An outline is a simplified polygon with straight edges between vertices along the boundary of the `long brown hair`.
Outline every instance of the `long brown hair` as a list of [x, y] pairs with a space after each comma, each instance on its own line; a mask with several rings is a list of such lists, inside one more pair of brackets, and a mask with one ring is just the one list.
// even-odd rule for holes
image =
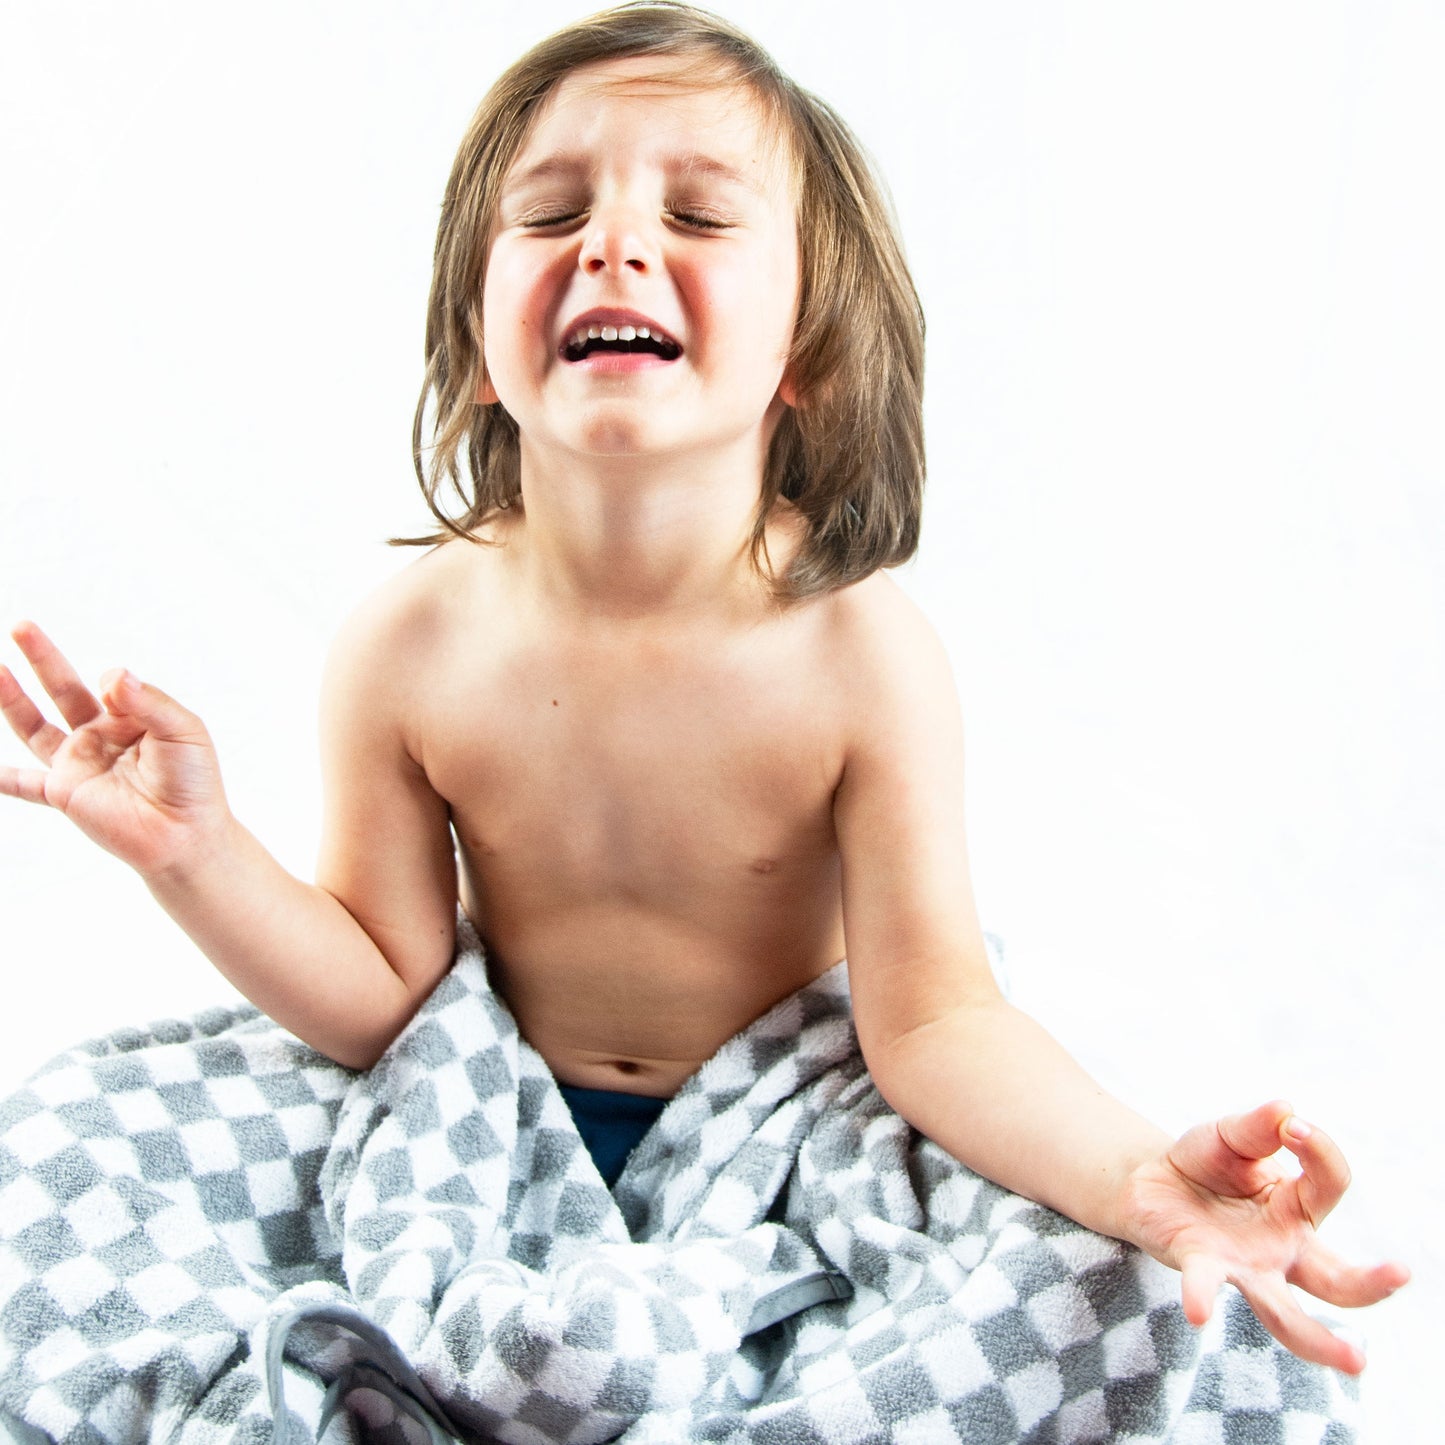
[[[781, 577], [767, 571], [777, 596], [798, 599], [845, 585], [910, 558], [917, 546], [925, 465], [922, 432], [923, 318], [884, 190], [859, 142], [830, 106], [792, 82], [757, 43], [717, 15], [669, 0], [638, 0], [571, 25], [538, 44], [504, 73], [485, 96], [463, 140], [447, 184], [437, 236], [426, 332], [426, 373], [413, 427], [413, 459], [425, 498], [441, 529], [426, 536], [394, 539], [398, 545], [433, 544], [454, 535], [476, 541], [475, 528], [522, 497], [517, 425], [501, 405], [476, 402], [483, 371], [483, 281], [501, 187], [541, 104], [566, 74], [597, 62], [647, 55], [692, 58], [702, 76], [748, 86], [786, 143], [794, 171], [801, 277], [798, 311], [788, 365], [798, 404], [785, 411], [772, 437], [754, 519], [751, 556], [761, 571], [767, 519], [780, 496], [792, 504], [806, 522], [807, 536]], [[442, 500], [448, 491], [461, 506], [454, 517]], [[431, 446], [422, 444], [430, 411]]]

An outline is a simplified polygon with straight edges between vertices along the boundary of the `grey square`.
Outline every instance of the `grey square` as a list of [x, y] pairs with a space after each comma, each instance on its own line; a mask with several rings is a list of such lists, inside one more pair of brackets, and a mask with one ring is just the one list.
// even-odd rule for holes
[[215, 1223], [236, 1221], [255, 1217], [247, 1179], [244, 1170], [236, 1169], [196, 1175], [194, 1181], [197, 1197], [206, 1218]]
[[285, 1158], [290, 1153], [290, 1146], [283, 1129], [274, 1117], [267, 1115], [253, 1115], [232, 1118], [228, 1122], [242, 1159], [249, 1164]]

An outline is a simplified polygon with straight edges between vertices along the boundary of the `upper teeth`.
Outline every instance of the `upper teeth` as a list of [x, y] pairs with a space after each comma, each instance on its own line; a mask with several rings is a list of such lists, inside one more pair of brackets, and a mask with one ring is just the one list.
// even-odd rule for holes
[[[620, 340], [626, 342], [636, 339], [652, 339], [655, 331], [647, 325], [635, 326], [630, 324], [614, 325], [608, 324], [600, 325], [595, 324], [579, 328], [568, 338], [569, 347], [581, 347], [586, 341], [599, 339], [610, 342]], [[654, 334], [659, 341], [668, 340], [660, 330]]]

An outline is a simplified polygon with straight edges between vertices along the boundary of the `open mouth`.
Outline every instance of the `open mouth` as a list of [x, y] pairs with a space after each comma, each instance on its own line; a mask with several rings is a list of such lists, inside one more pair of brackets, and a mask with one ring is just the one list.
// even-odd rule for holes
[[568, 362], [576, 362], [598, 353], [639, 353], [653, 355], [670, 362], [681, 354], [681, 347], [657, 327], [627, 325], [592, 324], [577, 328], [565, 342], [561, 351]]

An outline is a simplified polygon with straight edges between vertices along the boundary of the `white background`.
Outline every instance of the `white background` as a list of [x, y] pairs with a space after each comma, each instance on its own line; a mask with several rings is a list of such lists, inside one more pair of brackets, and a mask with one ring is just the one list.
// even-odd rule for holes
[[[1369, 1336], [1371, 1441], [1433, 1439], [1442, 1335], [1440, 963], [1445, 935], [1445, 570], [1444, 283], [1445, 12], [1425, 2], [864, 5], [857, 0], [722, 0], [721, 7], [850, 119], [888, 175], [930, 324], [928, 402], [931, 478], [923, 553], [902, 579], [935, 619], [954, 657], [970, 730], [970, 829], [984, 923], [1007, 940], [1016, 993], [1112, 1088], [1171, 1129], [1283, 1094], [1345, 1146], [1358, 1182], [1328, 1231], [1346, 1253], [1403, 1257], [1418, 1274], [1410, 1290], [1352, 1322]], [[383, 548], [384, 537], [426, 525], [408, 462], [433, 230], [451, 154], [484, 87], [529, 44], [593, 6], [563, 3], [2, 3], [0, 69], [0, 620], [39, 619], [91, 677], [122, 663], [181, 697], [211, 725], [236, 811], [293, 870], [310, 872], [319, 810], [313, 722], [318, 671], [329, 634], [362, 593], [412, 555]], [[76, 1037], [225, 998], [227, 989], [124, 869], [52, 817], [13, 802], [0, 810], [0, 1088]]]

